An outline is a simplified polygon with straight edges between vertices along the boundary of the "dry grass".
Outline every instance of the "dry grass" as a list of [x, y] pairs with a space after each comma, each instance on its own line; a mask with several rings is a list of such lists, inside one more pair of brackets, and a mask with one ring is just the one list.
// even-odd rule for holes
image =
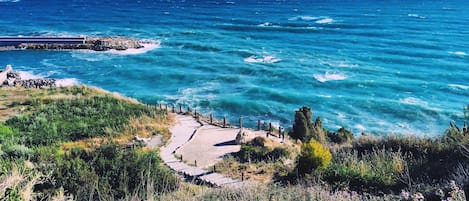
[[331, 200], [338, 201], [351, 201], [396, 200], [396, 197], [386, 196], [382, 196], [360, 195], [354, 192], [348, 191], [333, 191], [326, 186], [319, 185], [307, 186], [300, 186], [282, 187], [271, 185], [258, 184], [258, 185], [247, 186], [240, 188], [213, 188], [201, 187], [190, 185], [183, 185], [176, 191], [171, 193], [155, 195], [155, 197], [151, 200], [168, 200], [191, 201], [206, 200], [229, 201], [249, 201], [253, 200], [264, 201], [296, 200], [300, 201], [305, 200], [322, 200], [327, 201]]
[[218, 172], [228, 177], [240, 180], [242, 179], [241, 173], [243, 173], [244, 179], [261, 183], [265, 184], [272, 183], [275, 176], [287, 174], [295, 165], [292, 159], [296, 158], [300, 151], [300, 145], [290, 142], [282, 144], [270, 138], [266, 138], [262, 137], [265, 141], [264, 146], [270, 151], [276, 148], [282, 148], [286, 149], [289, 153], [289, 157], [281, 159], [282, 160], [272, 161], [267, 160], [264, 162], [253, 162], [243, 163], [238, 161], [232, 156], [228, 156], [226, 157], [215, 165]]

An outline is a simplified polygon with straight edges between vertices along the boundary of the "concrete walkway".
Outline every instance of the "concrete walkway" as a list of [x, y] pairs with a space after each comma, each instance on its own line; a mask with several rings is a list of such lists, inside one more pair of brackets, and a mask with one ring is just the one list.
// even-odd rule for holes
[[[163, 161], [166, 164], [173, 170], [187, 178], [193, 180], [205, 182], [211, 185], [218, 187], [237, 187], [242, 186], [246, 183], [240, 181], [225, 177], [222, 175], [205, 170], [200, 167], [189, 166], [175, 157], [174, 154], [197, 134], [199, 128], [203, 125], [199, 123], [191, 116], [177, 115], [177, 124], [170, 129], [172, 135], [170, 140], [168, 144], [161, 148], [161, 152], [160, 154]], [[200, 145], [200, 147], [207, 146], [202, 141]], [[202, 160], [202, 156], [201, 158], [198, 160]]]

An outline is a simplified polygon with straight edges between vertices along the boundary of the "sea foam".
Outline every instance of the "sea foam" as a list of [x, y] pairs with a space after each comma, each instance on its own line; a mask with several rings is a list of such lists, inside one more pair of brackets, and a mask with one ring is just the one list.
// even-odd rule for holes
[[449, 87], [454, 88], [466, 90], [469, 89], [469, 86], [465, 85], [457, 84], [448, 84]]
[[324, 74], [314, 74], [313, 77], [318, 81], [322, 83], [329, 81], [344, 80], [347, 78], [344, 74], [331, 74], [327, 72], [323, 75]]
[[107, 51], [112, 54], [123, 55], [134, 55], [143, 54], [155, 49], [160, 48], [161, 46], [159, 41], [158, 41], [154, 43], [146, 43], [142, 44], [144, 48], [134, 49], [133, 48], [121, 51], [112, 49], [112, 50]]
[[418, 15], [419, 14], [409, 14], [406, 16], [410, 17], [422, 19], [425, 19], [426, 17]]
[[294, 21], [299, 21], [297, 20], [306, 21], [311, 21], [319, 19], [319, 17], [309, 16], [296, 16], [291, 18], [290, 18], [287, 20]]
[[[56, 79], [56, 86], [59, 87], [63, 87], [79, 85], [80, 84], [78, 80], [74, 78], [65, 78], [63, 79]], [[39, 79], [44, 79], [44, 77], [40, 75], [34, 74], [32, 72], [28, 71], [18, 71], [19, 75], [22, 80]], [[50, 74], [49, 72], [48, 74]]]
[[448, 53], [461, 56], [467, 56], [467, 53], [462, 51], [457, 51], [451, 52], [452, 51], [448, 52]]
[[333, 22], [334, 20], [331, 18], [325, 18], [315, 21], [315, 23], [322, 24], [328, 24]]
[[399, 102], [404, 104], [413, 105], [418, 105], [427, 106], [428, 104], [428, 103], [420, 99], [413, 97], [406, 97], [408, 98], [399, 99]]
[[251, 56], [244, 59], [244, 61], [248, 63], [276, 63], [281, 61], [281, 59], [276, 58], [273, 56], [267, 56], [261, 57]]

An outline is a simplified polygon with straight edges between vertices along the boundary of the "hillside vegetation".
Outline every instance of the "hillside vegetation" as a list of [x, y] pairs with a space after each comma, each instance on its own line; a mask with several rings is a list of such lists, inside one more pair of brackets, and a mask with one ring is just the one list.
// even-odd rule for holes
[[178, 180], [161, 162], [157, 150], [142, 149], [143, 144], [133, 143], [132, 139], [137, 133], [141, 137], [149, 137], [156, 135], [169, 136], [170, 119], [166, 111], [138, 103], [137, 101], [85, 86], [80, 87], [40, 89], [6, 88], [0, 90], [2, 116], [5, 121], [0, 124], [0, 197], [4, 200], [48, 200], [54, 197], [71, 198], [78, 200], [107, 200], [122, 199], [133, 194], [143, 198], [159, 192], [170, 191], [176, 188]]

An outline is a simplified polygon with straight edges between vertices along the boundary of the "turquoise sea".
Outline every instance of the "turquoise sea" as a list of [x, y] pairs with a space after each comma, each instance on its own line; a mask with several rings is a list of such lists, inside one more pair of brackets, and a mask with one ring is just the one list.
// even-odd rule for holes
[[226, 115], [232, 123], [242, 115], [246, 124], [253, 126], [258, 119], [290, 127], [295, 110], [304, 105], [312, 107], [315, 115], [320, 115], [326, 128], [334, 130], [343, 125], [356, 133], [391, 134], [413, 134], [421, 136], [434, 136], [442, 134], [452, 119], [461, 125], [463, 118], [463, 107], [469, 103], [469, 2], [462, 0], [434, 1], [430, 0], [397, 1], [353, 0], [310, 1], [306, 0], [250, 1], [246, 0], [208, 1], [183, 0], [145, 1], [106, 0], [102, 1], [78, 0], [63, 1], [11, 0], [0, 0], [0, 35], [9, 36], [76, 36], [80, 35], [133, 37], [154, 43], [141, 50], [100, 53], [85, 51], [0, 51], [0, 65], [12, 64], [13, 68], [33, 75], [59, 79], [63, 82], [88, 84], [133, 97], [149, 104], [168, 103], [184, 103], [206, 114], [213, 113], [218, 119]]

